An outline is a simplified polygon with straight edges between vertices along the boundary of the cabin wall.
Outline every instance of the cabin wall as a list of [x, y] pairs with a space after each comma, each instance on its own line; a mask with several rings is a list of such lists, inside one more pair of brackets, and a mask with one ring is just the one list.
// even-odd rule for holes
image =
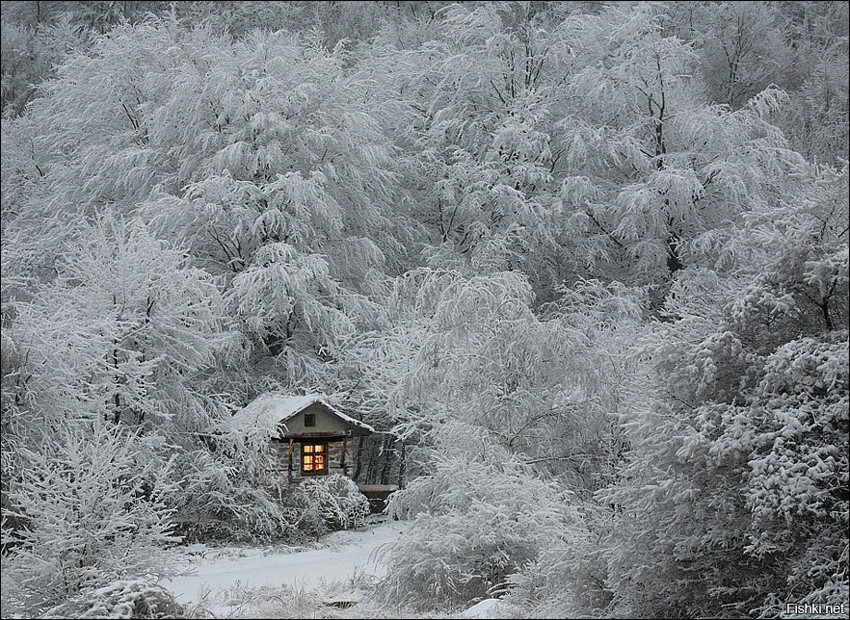
[[289, 446], [287, 441], [281, 441], [274, 438], [270, 444], [270, 451], [271, 455], [269, 472], [272, 476], [286, 478], [288, 467], [288, 454]]
[[[278, 440], [276, 439], [271, 442], [272, 459], [273, 463], [271, 473], [286, 480], [299, 481], [304, 479], [324, 476], [301, 476], [301, 442], [297, 439], [293, 440], [292, 447], [292, 468], [289, 472], [289, 439]], [[356, 468], [356, 461], [358, 450], [356, 445], [360, 442], [360, 437], [348, 437], [347, 442], [347, 450], [345, 456], [345, 468], [343, 468], [343, 441], [317, 437], [315, 441], [328, 441], [328, 475], [335, 474], [340, 474], [350, 477]]]

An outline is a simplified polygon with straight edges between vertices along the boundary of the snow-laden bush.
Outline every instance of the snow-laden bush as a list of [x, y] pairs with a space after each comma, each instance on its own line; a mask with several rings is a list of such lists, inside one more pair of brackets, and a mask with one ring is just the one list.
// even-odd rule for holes
[[256, 461], [260, 455], [249, 451], [241, 451], [236, 455], [223, 453], [220, 449], [214, 452], [202, 449], [182, 455], [177, 459], [183, 475], [180, 491], [171, 498], [176, 511], [175, 520], [180, 532], [189, 540], [200, 541], [257, 542], [293, 536], [296, 517], [293, 512], [280, 503], [257, 471], [251, 471], [250, 461]]
[[[4, 506], [3, 545], [8, 554], [3, 558], [4, 582], [8, 576], [14, 592], [9, 593], [22, 604], [26, 611], [35, 615], [44, 609], [63, 603], [83, 592], [95, 590], [120, 580], [146, 575], [156, 578], [170, 575], [169, 562], [164, 547], [179, 540], [172, 532], [171, 513], [163, 499], [165, 493], [173, 490], [168, 478], [168, 468], [160, 466], [143, 444], [145, 440], [121, 427], [110, 427], [105, 424], [70, 423], [58, 430], [54, 440], [45, 440], [38, 449], [19, 448], [18, 455], [24, 462], [14, 478], [8, 481], [8, 508]], [[18, 525], [15, 529], [5, 527], [9, 521]]]
[[187, 617], [183, 608], [176, 600], [171, 592], [156, 584], [144, 579], [136, 580], [119, 580], [104, 587], [82, 592], [66, 602], [47, 611], [41, 617], [48, 618], [85, 618], [89, 619], [112, 618], [124, 619], [137, 618], [154, 619]]
[[415, 523], [405, 535], [382, 551], [389, 574], [379, 585], [379, 597], [419, 610], [458, 607], [489, 595], [502, 593], [511, 577], [553, 545], [568, 549], [580, 523], [569, 494], [534, 476], [532, 471], [486, 437], [476, 437], [469, 445], [479, 451], [438, 456], [431, 475], [419, 478], [393, 497], [388, 511], [396, 518], [413, 518]]
[[606, 586], [605, 580], [607, 573], [606, 558], [598, 544], [600, 530], [604, 532], [610, 519], [587, 504], [582, 512], [587, 526], [581, 529], [574, 527], [571, 538], [554, 540], [551, 545], [543, 549], [535, 560], [524, 565], [520, 571], [509, 577], [509, 589], [504, 601], [523, 610], [523, 618], [604, 617], [612, 599], [612, 592]]
[[226, 609], [230, 618], [282, 619], [353, 618], [393, 618], [382, 610], [372, 608], [368, 600], [358, 602], [363, 594], [354, 581], [345, 580], [303, 585], [253, 586], [238, 581], [225, 590], [204, 592], [198, 605], [190, 610], [191, 618], [214, 618], [216, 610]]
[[177, 456], [177, 466], [182, 475], [180, 490], [171, 500], [175, 508], [175, 520], [186, 539], [203, 542], [223, 541], [232, 542], [260, 542], [297, 537], [297, 513], [280, 500], [280, 476], [275, 474], [275, 456], [269, 451], [270, 439], [278, 430], [273, 422], [265, 416], [243, 416], [239, 418], [227, 416], [212, 425], [207, 436], [207, 446]]
[[349, 478], [340, 474], [333, 474], [325, 477], [308, 479], [293, 488], [285, 497], [286, 504], [297, 514], [297, 525], [306, 534], [317, 537], [332, 531], [357, 528], [363, 525], [370, 511], [368, 499], [360, 492], [356, 484]]

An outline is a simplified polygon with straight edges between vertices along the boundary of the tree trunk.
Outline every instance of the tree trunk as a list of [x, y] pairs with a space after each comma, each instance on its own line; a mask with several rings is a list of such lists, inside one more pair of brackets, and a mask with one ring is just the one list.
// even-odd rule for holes
[[404, 478], [406, 467], [406, 445], [402, 440], [400, 448], [399, 468], [398, 477], [398, 485], [399, 489], [404, 488]]

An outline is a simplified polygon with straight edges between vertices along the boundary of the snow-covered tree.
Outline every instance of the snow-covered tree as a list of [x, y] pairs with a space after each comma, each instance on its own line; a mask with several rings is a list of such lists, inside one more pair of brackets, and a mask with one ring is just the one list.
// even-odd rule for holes
[[[568, 564], [573, 577], [596, 570], [583, 556], [593, 551], [596, 508], [591, 493], [612, 481], [626, 447], [614, 417], [636, 407], [640, 374], [629, 357], [629, 348], [639, 342], [641, 305], [635, 291], [588, 281], [562, 291], [562, 298], [535, 317], [529, 283], [512, 272], [465, 278], [458, 272], [423, 270], [407, 274], [395, 283], [387, 318], [392, 326], [386, 339], [370, 334], [347, 352], [362, 364], [365, 395], [396, 422], [393, 431], [411, 446], [410, 482], [393, 503], [396, 516], [414, 519], [412, 534], [390, 551], [391, 575], [382, 586], [382, 596], [399, 596], [403, 603], [423, 610], [441, 600], [443, 606], [459, 605], [494, 591], [511, 593], [514, 600], [527, 600], [527, 585]], [[570, 515], [550, 513], [554, 504], [567, 502]], [[553, 555], [556, 548], [564, 556], [553, 566]], [[524, 509], [512, 503], [518, 498]]]
[[2, 38], [0, 44], [2, 55], [0, 62], [0, 105], [4, 118], [11, 118], [21, 115], [30, 101], [36, 98], [39, 85], [45, 80], [53, 76], [55, 65], [60, 63], [63, 56], [72, 50], [84, 47], [87, 41], [87, 34], [73, 25], [66, 18], [53, 25], [42, 24], [32, 27], [4, 17], [2, 24]]
[[745, 104], [747, 99], [774, 83], [788, 93], [790, 100], [776, 120], [793, 147], [808, 159], [833, 164], [848, 157], [847, 125], [848, 97], [846, 62], [848, 41], [848, 8], [845, 2], [790, 2], [778, 3], [748, 2], [671, 3], [657, 10], [661, 13], [665, 30], [692, 44], [699, 60], [699, 74], [705, 78], [707, 93], [712, 102], [726, 104], [736, 109]]
[[763, 90], [734, 111], [709, 103], [697, 75], [697, 57], [687, 43], [664, 34], [662, 19], [645, 4], [634, 8], [614, 7], [596, 17], [576, 19], [571, 23], [576, 70], [564, 86], [574, 104], [560, 122], [563, 143], [569, 146], [564, 158], [562, 196], [573, 225], [573, 233], [593, 237], [614, 261], [627, 261], [610, 274], [615, 278], [659, 284], [684, 267], [724, 268], [719, 251], [744, 212], [775, 201], [789, 171], [801, 158], [788, 150], [780, 131], [767, 121], [788, 96], [774, 87]]
[[706, 78], [709, 98], [713, 102], [727, 105], [733, 110], [739, 109], [757, 93], [778, 82], [789, 56], [785, 34], [782, 27], [782, 18], [777, 6], [762, 2], [722, 2], [711, 5], [704, 2], [696, 8], [697, 16], [690, 18], [702, 23], [702, 28], [694, 39], [701, 57], [701, 69]]
[[[4, 482], [3, 535], [4, 557], [4, 592], [9, 586], [30, 616], [85, 592], [90, 592], [120, 579], [136, 579], [150, 575], [161, 578], [172, 574], [173, 566], [164, 547], [179, 540], [172, 532], [171, 513], [164, 499], [175, 488], [169, 470], [148, 457], [153, 447], [139, 434], [100, 420], [89, 422], [69, 421], [62, 423], [53, 436], [32, 449], [19, 447], [15, 454], [22, 462], [14, 476]], [[7, 528], [11, 519], [18, 527]]]
[[563, 69], [560, 60], [565, 43], [527, 3], [471, 3], [442, 9], [431, 33], [418, 30], [384, 32], [366, 65], [380, 68], [402, 108], [393, 131], [408, 170], [403, 178], [415, 203], [415, 213], [430, 232], [426, 249], [430, 266], [476, 273], [521, 269], [534, 280], [551, 284], [558, 229], [557, 184], [552, 177], [552, 168], [560, 156], [552, 147], [554, 75]]
[[633, 386], [626, 354], [632, 338], [638, 338], [641, 307], [638, 294], [623, 287], [586, 282], [562, 291], [562, 298], [537, 316], [532, 308], [533, 297], [527, 280], [513, 272], [467, 277], [452, 271], [422, 269], [395, 280], [386, 318], [389, 328], [357, 338], [346, 350], [346, 362], [352, 364], [362, 384], [357, 387], [363, 413], [410, 445], [431, 445], [431, 433], [452, 419], [485, 430], [508, 451], [536, 464], [536, 469], [564, 477], [577, 492], [597, 488], [612, 470], [621, 446], [613, 430], [611, 413], [623, 407]]
[[321, 363], [335, 356], [339, 338], [374, 317], [375, 277], [409, 250], [394, 240], [405, 231], [403, 214], [394, 208], [393, 150], [378, 121], [387, 112], [369, 80], [350, 71], [351, 59], [342, 45], [328, 51], [315, 38], [257, 32], [237, 42], [203, 27], [188, 29], [174, 15], [135, 25], [123, 25], [96, 39], [91, 49], [70, 56], [25, 118], [4, 129], [4, 221], [9, 214], [9, 252], [21, 273], [50, 277], [55, 259], [105, 205], [122, 216], [142, 216], [159, 237], [189, 251], [193, 265], [223, 278], [227, 313], [235, 319], [259, 367], [268, 358], [280, 358], [259, 372], [288, 386], [321, 372]]
[[[62, 419], [99, 418], [151, 427], [165, 433], [172, 429], [187, 431], [206, 427], [209, 414], [200, 387], [186, 382], [208, 370], [228, 340], [221, 323], [221, 296], [210, 276], [187, 265], [185, 255], [155, 239], [141, 221], [124, 219], [107, 214], [88, 233], [74, 252], [64, 255], [53, 281], [32, 291], [33, 300], [11, 303], [15, 318], [9, 326], [9, 336], [23, 361], [15, 372], [16, 380], [9, 398], [19, 404], [16, 414], [23, 417], [21, 432], [33, 432], [34, 417], [45, 430]], [[15, 425], [14, 416], [4, 423]]]
[[[608, 585], [621, 609], [640, 616], [672, 617], [686, 615], [736, 613], [761, 617], [779, 613], [787, 600], [842, 602], [848, 593], [847, 544], [848, 333], [847, 172], [802, 170], [797, 172], [807, 179], [803, 190], [780, 205], [754, 213], [734, 241], [749, 258], [748, 267], [739, 271], [734, 285], [702, 287], [714, 299], [677, 297], [674, 321], [659, 328], [657, 344], [645, 350], [658, 372], [658, 402], [623, 422], [633, 448], [619, 482], [599, 497], [616, 507], [614, 526], [608, 540]], [[698, 286], [681, 292], [699, 293]]]

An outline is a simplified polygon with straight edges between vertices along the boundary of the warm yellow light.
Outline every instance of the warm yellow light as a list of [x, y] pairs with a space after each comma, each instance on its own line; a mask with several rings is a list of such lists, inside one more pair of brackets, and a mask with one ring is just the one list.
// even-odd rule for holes
[[326, 448], [325, 444], [302, 444], [302, 471], [307, 472], [324, 472], [327, 467], [325, 455], [326, 455]]

